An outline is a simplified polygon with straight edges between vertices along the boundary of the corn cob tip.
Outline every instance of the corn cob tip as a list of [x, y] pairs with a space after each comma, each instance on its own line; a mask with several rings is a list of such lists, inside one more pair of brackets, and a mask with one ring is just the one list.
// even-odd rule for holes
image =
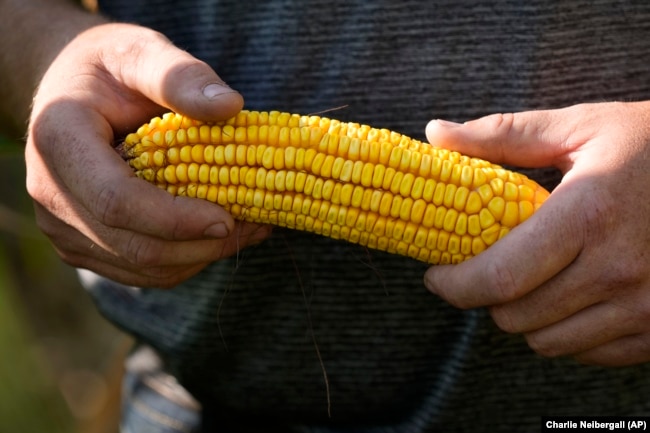
[[130, 158], [126, 150], [126, 145], [125, 141], [122, 140], [117, 143], [114, 147], [115, 150], [121, 158], [127, 161], [130, 159]]

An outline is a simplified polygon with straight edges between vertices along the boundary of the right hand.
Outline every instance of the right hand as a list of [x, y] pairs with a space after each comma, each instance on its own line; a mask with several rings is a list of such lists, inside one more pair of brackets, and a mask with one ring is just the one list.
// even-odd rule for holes
[[173, 110], [201, 120], [221, 120], [235, 115], [243, 106], [242, 96], [228, 87], [209, 66], [176, 47], [162, 35], [149, 29], [127, 24], [103, 24], [81, 33], [62, 50], [46, 72], [35, 95], [26, 145], [27, 189], [34, 201], [37, 221], [40, 228], [50, 239], [61, 258], [70, 265], [91, 270], [123, 284], [152, 287], [172, 287], [195, 274], [211, 262], [232, 255], [245, 246], [262, 241], [270, 232], [270, 227], [247, 223], [236, 223], [226, 211], [211, 202], [183, 197], [175, 197], [137, 177], [111, 146], [114, 140], [164, 111]]

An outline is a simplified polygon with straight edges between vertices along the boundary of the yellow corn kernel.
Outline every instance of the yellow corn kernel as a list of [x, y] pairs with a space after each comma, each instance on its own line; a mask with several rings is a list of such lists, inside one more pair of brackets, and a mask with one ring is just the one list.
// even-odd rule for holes
[[174, 194], [205, 199], [221, 205], [237, 219], [278, 225], [312, 232], [436, 264], [457, 263], [477, 255], [509, 233], [510, 229], [530, 218], [550, 194], [533, 181], [522, 175], [485, 161], [428, 145], [393, 131], [316, 116], [303, 116], [275, 111], [261, 112], [244, 110], [231, 119], [219, 122], [201, 122], [171, 112], [156, 118], [127, 136], [117, 149], [139, 177]]

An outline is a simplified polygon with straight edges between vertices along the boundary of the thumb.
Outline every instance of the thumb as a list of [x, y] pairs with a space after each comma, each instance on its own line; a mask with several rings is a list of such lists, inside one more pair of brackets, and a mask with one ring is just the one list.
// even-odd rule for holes
[[432, 120], [426, 127], [427, 140], [433, 145], [443, 147], [499, 164], [507, 164], [524, 167], [560, 166], [566, 162], [567, 155], [574, 147], [568, 145], [568, 139], [575, 130], [574, 125], [564, 119], [571, 118], [562, 110], [532, 111], [516, 113], [494, 114], [460, 124], [441, 120]]
[[205, 121], [226, 119], [237, 114], [243, 108], [243, 99], [241, 95], [226, 84], [209, 65], [174, 45], [163, 35], [148, 29], [138, 28], [138, 32], [146, 32], [147, 42], [135, 44], [136, 61], [122, 67], [122, 79], [128, 86], [141, 92], [155, 103], [193, 118]]

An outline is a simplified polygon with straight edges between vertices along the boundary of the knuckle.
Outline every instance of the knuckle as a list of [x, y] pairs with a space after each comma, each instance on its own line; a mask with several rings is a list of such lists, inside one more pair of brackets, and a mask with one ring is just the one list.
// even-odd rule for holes
[[[507, 137], [513, 134], [515, 130], [515, 122], [516, 118], [514, 113], [496, 113], [490, 115], [485, 118], [487, 123], [487, 129], [490, 130], [495, 131], [499, 137]], [[492, 148], [492, 152], [499, 150], [500, 154], [495, 155], [494, 158], [500, 160], [504, 158], [504, 150], [499, 146]]]
[[506, 134], [512, 131], [515, 121], [515, 117], [514, 113], [497, 113], [490, 116], [488, 116], [494, 124], [495, 129], [500, 130], [506, 133]]
[[589, 190], [598, 193], [598, 200], [592, 200], [586, 201], [580, 206], [581, 212], [579, 215], [582, 219], [581, 223], [585, 230], [585, 234], [593, 236], [599, 233], [604, 228], [614, 227], [618, 222], [616, 217], [620, 212], [620, 201], [610, 193], [602, 190], [596, 190], [597, 185], [593, 185]]
[[521, 332], [523, 330], [517, 326], [511, 313], [510, 314], [510, 310], [501, 306], [490, 307], [490, 313], [493, 320], [499, 329], [505, 332], [513, 334]]
[[43, 183], [38, 180], [31, 170], [27, 171], [25, 187], [28, 194], [33, 200], [38, 202], [42, 201], [43, 196], [44, 192]]
[[125, 244], [123, 256], [130, 264], [136, 268], [152, 268], [160, 266], [160, 261], [162, 256], [161, 247], [157, 241], [151, 238], [133, 233]]
[[511, 269], [507, 266], [500, 262], [495, 261], [490, 263], [487, 269], [486, 281], [488, 286], [487, 289], [488, 290], [495, 294], [499, 301], [504, 302], [510, 301], [517, 298], [520, 290], [515, 277]]
[[543, 357], [548, 358], [552, 358], [560, 356], [564, 354], [559, 349], [557, 345], [553, 344], [542, 337], [538, 334], [534, 333], [526, 334], [524, 336], [528, 345], [534, 352]]
[[619, 290], [623, 287], [632, 287], [637, 286], [644, 282], [647, 278], [648, 271], [647, 264], [644, 260], [631, 259], [629, 260], [616, 260], [611, 262], [603, 272], [601, 279], [606, 286], [611, 291], [615, 291]]
[[106, 184], [98, 191], [93, 202], [90, 205], [92, 211], [100, 222], [109, 227], [117, 227], [129, 223], [124, 219], [127, 217], [128, 213], [124, 211], [124, 204], [122, 200], [122, 197], [117, 188], [111, 184]]

